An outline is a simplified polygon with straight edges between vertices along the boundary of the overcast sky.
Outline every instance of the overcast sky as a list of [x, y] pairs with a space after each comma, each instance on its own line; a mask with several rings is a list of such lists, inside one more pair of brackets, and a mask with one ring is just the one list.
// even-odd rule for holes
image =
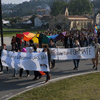
[[9, 4], [7, 3], [12, 3], [15, 4], [13, 3], [17, 4], [21, 3], [25, 1], [31, 1], [29, 0], [0, 0], [3, 2], [1, 3]]

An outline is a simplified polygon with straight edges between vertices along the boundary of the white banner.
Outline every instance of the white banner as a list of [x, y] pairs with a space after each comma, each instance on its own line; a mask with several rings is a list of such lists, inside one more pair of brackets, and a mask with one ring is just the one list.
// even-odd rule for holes
[[58, 48], [58, 52], [59, 60], [64, 60], [77, 59], [88, 59], [95, 58], [95, 56], [94, 47], [83, 47], [81, 48], [77, 47], [77, 48], [63, 49], [59, 48], [61, 49]]
[[48, 63], [48, 57], [46, 52], [36, 53], [30, 53], [16, 52], [12, 53], [14, 52], [10, 51], [3, 50], [2, 53], [1, 59], [3, 66], [6, 66], [17, 69], [19, 68], [23, 68], [25, 70], [41, 71], [47, 71], [45, 72], [50, 71]]
[[[58, 48], [50, 48], [51, 54], [51, 58], [57, 60], [59, 59], [57, 54], [58, 52]], [[37, 52], [39, 53], [43, 51], [43, 48], [37, 48]]]
[[28, 53], [32, 53], [33, 49], [33, 47], [26, 47], [26, 49]]
[[[79, 59], [88, 59], [95, 58], [95, 56], [94, 47], [81, 47], [83, 48], [78, 47], [76, 48], [71, 48], [67, 49], [63, 48], [65, 49], [61, 48], [50, 48], [51, 52], [51, 55], [52, 59], [59, 60], [66, 60]], [[38, 48], [37, 51], [38, 52], [42, 52], [43, 49], [42, 48]]]

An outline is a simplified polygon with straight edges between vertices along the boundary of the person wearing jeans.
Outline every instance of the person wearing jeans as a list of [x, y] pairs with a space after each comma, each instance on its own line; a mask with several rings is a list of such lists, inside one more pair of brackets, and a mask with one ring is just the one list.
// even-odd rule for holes
[[[80, 59], [74, 59], [73, 61], [74, 65], [74, 69], [72, 70], [78, 70], [79, 69], [79, 65]], [[74, 43], [73, 48], [79, 47], [79, 43], [78, 40], [75, 40], [75, 45]]]
[[79, 61], [81, 60], [77, 59], [74, 59], [73, 61], [75, 68], [74, 66], [74, 71], [75, 69], [78, 70], [79, 66]]

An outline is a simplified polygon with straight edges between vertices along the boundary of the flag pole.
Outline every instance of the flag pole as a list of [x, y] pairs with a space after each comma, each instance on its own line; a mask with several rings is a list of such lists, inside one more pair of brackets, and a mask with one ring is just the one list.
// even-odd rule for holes
[[3, 46], [3, 28], [2, 23], [3, 25], [2, 20], [2, 5], [1, 0], [0, 1], [0, 28], [1, 40], [1, 46]]

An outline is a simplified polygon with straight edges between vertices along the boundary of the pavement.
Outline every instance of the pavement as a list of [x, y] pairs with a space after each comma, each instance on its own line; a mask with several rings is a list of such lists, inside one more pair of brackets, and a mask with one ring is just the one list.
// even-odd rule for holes
[[[22, 79], [18, 79], [19, 75], [18, 75], [15, 77], [13, 77], [14, 69], [9, 68], [11, 69], [9, 69], [9, 73], [6, 73], [6, 68], [4, 68], [4, 74], [0, 75], [0, 100], [6, 100], [10, 97], [12, 97], [12, 96], [22, 92], [25, 91], [35, 88], [40, 85], [45, 85], [44, 82], [46, 80], [46, 76], [44, 76], [40, 79], [35, 81], [32, 80], [34, 76], [33, 74], [34, 74], [31, 70], [30, 75], [31, 76], [27, 78], [26, 76], [27, 76], [25, 71], [24, 71]], [[91, 72], [95, 72], [95, 70], [91, 68], [93, 67], [91, 60], [82, 60], [80, 61], [79, 70], [73, 70], [74, 67], [73, 62], [74, 61], [56, 61], [56, 65], [55, 69], [51, 69], [50, 73], [51, 75], [51, 80], [54, 80], [52, 81], [56, 80], [56, 78], [64, 77], [67, 76], [71, 75], [73, 76], [77, 74], [80, 75], [82, 73]], [[97, 70], [96, 72], [98, 72]]]

